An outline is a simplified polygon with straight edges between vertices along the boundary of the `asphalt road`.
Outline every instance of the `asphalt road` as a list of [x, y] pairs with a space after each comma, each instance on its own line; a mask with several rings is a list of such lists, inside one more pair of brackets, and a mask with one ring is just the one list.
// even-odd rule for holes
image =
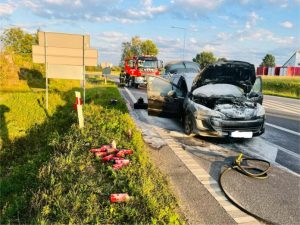
[[[292, 135], [297, 135], [297, 129], [293, 129], [295, 122], [286, 122], [278, 119], [274, 122], [269, 118], [266, 133], [263, 137], [256, 137], [249, 140], [231, 140], [219, 138], [206, 138], [198, 136], [188, 136], [184, 135], [181, 123], [177, 120], [162, 118], [148, 116], [146, 110], [133, 110], [132, 104], [141, 96], [147, 102], [146, 92], [145, 88], [136, 89], [134, 88], [122, 88], [120, 90], [129, 105], [130, 110], [138, 126], [142, 129], [144, 141], [158, 150], [158, 167], [167, 167], [166, 173], [179, 191], [179, 196], [185, 200], [188, 207], [194, 207], [193, 202], [199, 202], [199, 194], [201, 200], [204, 200], [203, 196], [207, 196], [207, 191], [203, 190], [203, 186], [208, 188], [210, 193], [212, 188], [218, 190], [212, 195], [218, 195], [217, 200], [222, 209], [217, 209], [218, 205], [214, 204], [212, 199], [206, 199], [206, 204], [197, 204], [196, 214], [198, 214], [202, 217], [203, 223], [212, 223], [213, 215], [221, 221], [232, 224], [229, 220], [233, 218], [236, 223], [245, 222], [252, 219], [243, 214], [229, 204], [220, 193], [217, 183], [221, 173], [226, 167], [230, 166], [236, 156], [241, 152], [246, 155], [258, 158], [262, 158], [270, 161], [272, 166], [267, 180], [262, 181], [240, 175], [235, 172], [232, 172], [223, 177], [222, 182], [226, 190], [242, 207], [255, 214], [263, 218], [278, 224], [300, 224], [300, 219], [298, 213], [300, 208], [298, 199], [300, 195], [300, 191], [298, 187], [299, 181], [299, 154], [291, 150], [293, 145], [286, 143], [282, 140], [277, 142], [282, 135], [286, 135], [287, 139]], [[175, 160], [171, 153], [178, 151], [178, 147], [173, 148], [174, 144], [183, 150], [177, 156], [182, 159], [189, 170], [174, 172], [182, 168], [179, 163], [171, 169], [171, 165]], [[288, 115], [279, 108], [278, 117], [290, 121], [289, 116], [295, 119], [297, 115]], [[156, 132], [156, 131], [162, 128], [166, 132], [170, 144], [166, 143], [167, 138]], [[201, 177], [198, 179], [208, 179], [201, 183], [193, 181], [193, 177]], [[189, 191], [182, 189], [182, 186], [186, 188], [187, 183], [181, 181], [184, 176], [188, 182]], [[166, 146], [172, 150], [164, 154]], [[205, 174], [198, 174], [202, 169], [206, 170]], [[199, 192], [198, 197], [190, 194], [195, 192]], [[232, 217], [225, 216], [223, 209]], [[269, 103], [268, 96], [265, 99], [265, 104]], [[277, 137], [270, 140], [271, 136]], [[190, 154], [190, 159], [186, 159]], [[193, 169], [197, 173], [192, 173]]]
[[300, 145], [299, 141], [300, 133], [300, 100], [271, 96], [264, 96], [264, 102], [263, 104], [266, 110], [266, 133], [261, 137], [267, 140], [271, 140], [271, 142], [282, 147], [298, 154], [300, 154]]
[[[203, 190], [203, 186], [192, 179], [198, 176], [211, 177], [215, 183], [218, 180], [222, 170], [230, 165], [240, 151], [246, 155], [265, 159], [271, 162], [272, 167], [269, 173], [269, 178], [265, 181], [258, 181], [235, 174], [230, 174], [224, 178], [224, 185], [227, 190], [244, 208], [261, 217], [279, 224], [296, 224], [300, 223], [297, 212], [300, 208], [297, 200], [300, 195], [299, 185], [300, 162], [298, 141], [299, 131], [298, 100], [287, 99], [265, 96], [264, 104], [267, 111], [267, 119], [266, 132], [263, 136], [245, 140], [231, 140], [219, 138], [206, 138], [198, 136], [185, 136], [180, 122], [176, 120], [148, 116], [146, 110], [133, 110], [132, 104], [141, 96], [147, 102], [146, 88], [121, 88], [120, 91], [127, 101], [131, 113], [137, 124], [142, 129], [144, 141], [154, 148], [159, 149], [157, 159], [159, 159], [158, 166], [170, 176], [171, 180], [179, 191], [179, 195], [188, 206], [193, 208], [194, 202], [197, 208], [194, 213], [201, 215], [205, 209], [206, 213], [202, 219], [203, 223], [211, 223], [213, 216], [224, 214], [224, 210], [236, 221], [248, 221], [249, 219], [225, 203], [223, 209], [217, 209], [211, 198], [207, 204], [196, 204], [192, 199], [202, 198], [208, 193]], [[206, 171], [207, 175], [191, 174], [192, 171], [176, 169], [176, 165], [182, 168], [179, 163], [173, 163], [176, 157], [169, 154], [179, 151], [171, 147], [176, 144], [184, 151], [176, 155], [190, 154], [192, 158], [187, 161], [186, 166], [198, 171], [202, 169]], [[162, 128], [166, 132], [171, 144], [166, 144], [166, 139], [155, 131]], [[194, 183], [185, 191], [187, 183], [182, 181], [183, 176], [189, 184]], [[231, 217], [223, 217], [218, 219], [229, 222]], [[207, 191], [216, 184], [210, 182]], [[198, 193], [194, 198], [190, 193]], [[216, 200], [224, 198], [219, 196]], [[218, 205], [223, 205], [222, 200]], [[169, 146], [169, 150], [164, 149]], [[194, 165], [190, 165], [192, 160]], [[174, 164], [174, 168], [169, 167]]]

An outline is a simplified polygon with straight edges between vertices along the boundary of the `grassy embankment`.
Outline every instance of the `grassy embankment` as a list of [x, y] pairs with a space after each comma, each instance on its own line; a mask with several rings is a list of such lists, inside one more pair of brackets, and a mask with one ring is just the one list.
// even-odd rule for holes
[[300, 99], [300, 77], [280, 77], [276, 76], [269, 77], [271, 76], [264, 76], [263, 79], [263, 93], [268, 95], [272, 95], [285, 97], [294, 98]]
[[[0, 125], [1, 132], [0, 155], [1, 174], [0, 179], [0, 207], [1, 211], [0, 220], [1, 224], [8, 223], [32, 223], [36, 224], [69, 223], [73, 224], [90, 223], [112, 224], [135, 223], [150, 224], [161, 223], [176, 224], [184, 222], [177, 212], [177, 205], [174, 196], [170, 193], [166, 179], [150, 162], [140, 133], [136, 128], [127, 111], [126, 106], [115, 85], [111, 83], [104, 85], [102, 80], [92, 79], [87, 86], [87, 104], [84, 109], [85, 121], [85, 128], [81, 131], [77, 126], [77, 118], [73, 107], [75, 90], [80, 90], [78, 81], [50, 81], [49, 110], [45, 110], [44, 88], [42, 75], [38, 80], [29, 68], [23, 81], [17, 81], [11, 85], [1, 84]], [[131, 148], [135, 150], [131, 165], [119, 171], [112, 170], [111, 164], [105, 164], [95, 158], [87, 149], [109, 143], [114, 139], [120, 148]], [[111, 204], [108, 199], [108, 193], [128, 192], [135, 199], [127, 203]], [[115, 106], [109, 104], [111, 98], [117, 99], [119, 103]]]

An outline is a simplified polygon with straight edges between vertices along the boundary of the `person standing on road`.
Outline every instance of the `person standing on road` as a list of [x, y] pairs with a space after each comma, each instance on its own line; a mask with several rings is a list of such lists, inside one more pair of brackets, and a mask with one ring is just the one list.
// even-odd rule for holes
[[120, 77], [119, 75], [120, 85], [125, 85], [125, 78], [126, 74], [125, 74], [124, 70], [121, 70]]

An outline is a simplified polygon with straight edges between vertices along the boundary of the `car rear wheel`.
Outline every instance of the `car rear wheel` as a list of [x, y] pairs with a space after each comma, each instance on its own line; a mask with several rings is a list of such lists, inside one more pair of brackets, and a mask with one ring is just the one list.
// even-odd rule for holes
[[184, 131], [186, 135], [190, 135], [192, 133], [193, 129], [193, 125], [191, 117], [189, 114], [186, 114], [184, 118]]

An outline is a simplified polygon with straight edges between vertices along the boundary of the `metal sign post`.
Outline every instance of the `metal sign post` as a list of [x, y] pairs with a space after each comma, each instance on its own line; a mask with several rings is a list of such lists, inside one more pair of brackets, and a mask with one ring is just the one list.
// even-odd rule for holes
[[44, 33], [44, 41], [45, 39], [44, 43], [45, 59], [45, 67], [46, 83], [46, 108], [48, 111], [48, 70], [47, 55], [47, 50], [46, 46], [47, 44], [47, 40], [46, 33]]
[[83, 70], [82, 68], [83, 74], [83, 90], [84, 88], [83, 97], [83, 103], [85, 106], [85, 51], [84, 38], [84, 34], [83, 36]]

